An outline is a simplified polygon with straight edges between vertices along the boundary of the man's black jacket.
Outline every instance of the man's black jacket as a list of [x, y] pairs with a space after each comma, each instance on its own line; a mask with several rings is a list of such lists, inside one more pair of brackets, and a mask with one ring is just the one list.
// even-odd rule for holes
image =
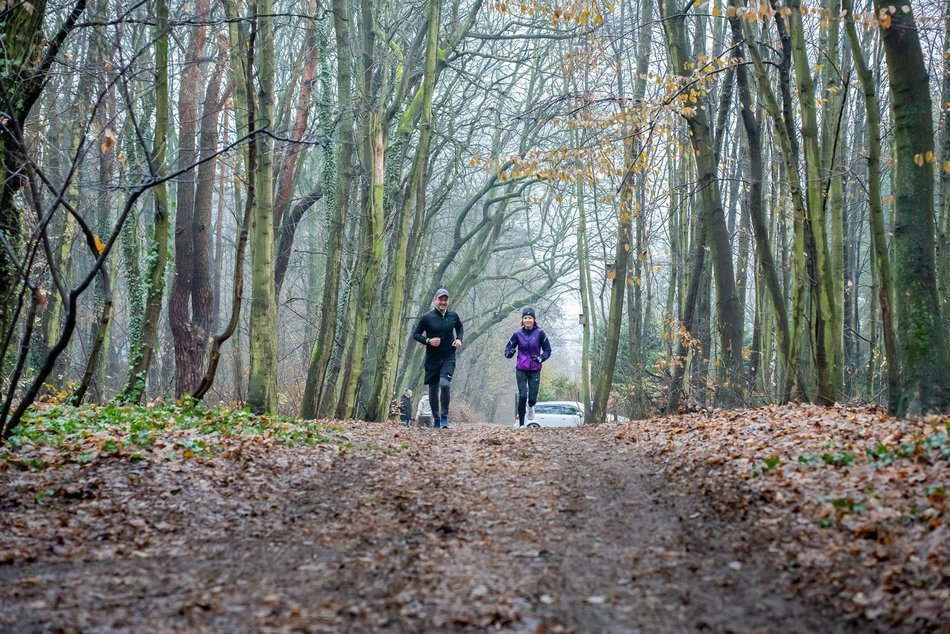
[[[445, 356], [453, 354], [455, 350], [452, 346], [454, 339], [463, 340], [463, 326], [458, 314], [448, 309], [444, 316], [435, 308], [422, 315], [413, 334], [413, 338], [420, 343], [426, 345], [426, 356]], [[427, 339], [437, 338], [441, 338], [440, 346], [427, 345]]]

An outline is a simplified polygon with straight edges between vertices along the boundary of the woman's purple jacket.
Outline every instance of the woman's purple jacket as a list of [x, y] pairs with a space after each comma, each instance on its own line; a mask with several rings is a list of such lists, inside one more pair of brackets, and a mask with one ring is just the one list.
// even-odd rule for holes
[[506, 358], [511, 358], [517, 349], [518, 354], [516, 369], [526, 371], [539, 371], [542, 367], [542, 363], [551, 356], [551, 345], [543, 329], [538, 326], [530, 330], [522, 328], [514, 333], [506, 346], [504, 354]]

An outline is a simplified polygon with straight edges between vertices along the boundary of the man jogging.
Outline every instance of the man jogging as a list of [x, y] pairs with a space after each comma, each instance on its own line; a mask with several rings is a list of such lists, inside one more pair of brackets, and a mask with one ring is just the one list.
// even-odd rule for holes
[[429, 401], [433, 417], [433, 428], [448, 429], [448, 414], [450, 399], [450, 385], [456, 363], [455, 352], [462, 346], [463, 326], [458, 314], [448, 309], [449, 295], [447, 289], [441, 288], [436, 291], [434, 298], [435, 307], [420, 318], [412, 337], [418, 342], [426, 346], [426, 353], [424, 365], [425, 374], [424, 383], [428, 385]]

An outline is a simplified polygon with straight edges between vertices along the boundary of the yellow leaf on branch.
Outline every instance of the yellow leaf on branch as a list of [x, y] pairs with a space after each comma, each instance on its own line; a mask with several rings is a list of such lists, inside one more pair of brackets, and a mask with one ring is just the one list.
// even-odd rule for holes
[[103, 139], [100, 145], [100, 150], [104, 153], [108, 152], [111, 148], [115, 146], [117, 140], [117, 136], [114, 130], [110, 127], [105, 130], [103, 134]]

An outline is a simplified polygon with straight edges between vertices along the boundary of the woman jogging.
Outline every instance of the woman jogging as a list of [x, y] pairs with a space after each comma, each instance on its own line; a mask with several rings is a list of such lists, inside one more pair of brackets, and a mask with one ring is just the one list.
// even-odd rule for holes
[[504, 354], [507, 359], [513, 357], [517, 349], [516, 376], [519, 396], [518, 397], [517, 411], [519, 426], [523, 426], [526, 420], [534, 420], [534, 406], [537, 400], [542, 365], [551, 355], [551, 346], [545, 331], [537, 325], [534, 308], [525, 306], [522, 310], [521, 328], [512, 335], [506, 346]]

